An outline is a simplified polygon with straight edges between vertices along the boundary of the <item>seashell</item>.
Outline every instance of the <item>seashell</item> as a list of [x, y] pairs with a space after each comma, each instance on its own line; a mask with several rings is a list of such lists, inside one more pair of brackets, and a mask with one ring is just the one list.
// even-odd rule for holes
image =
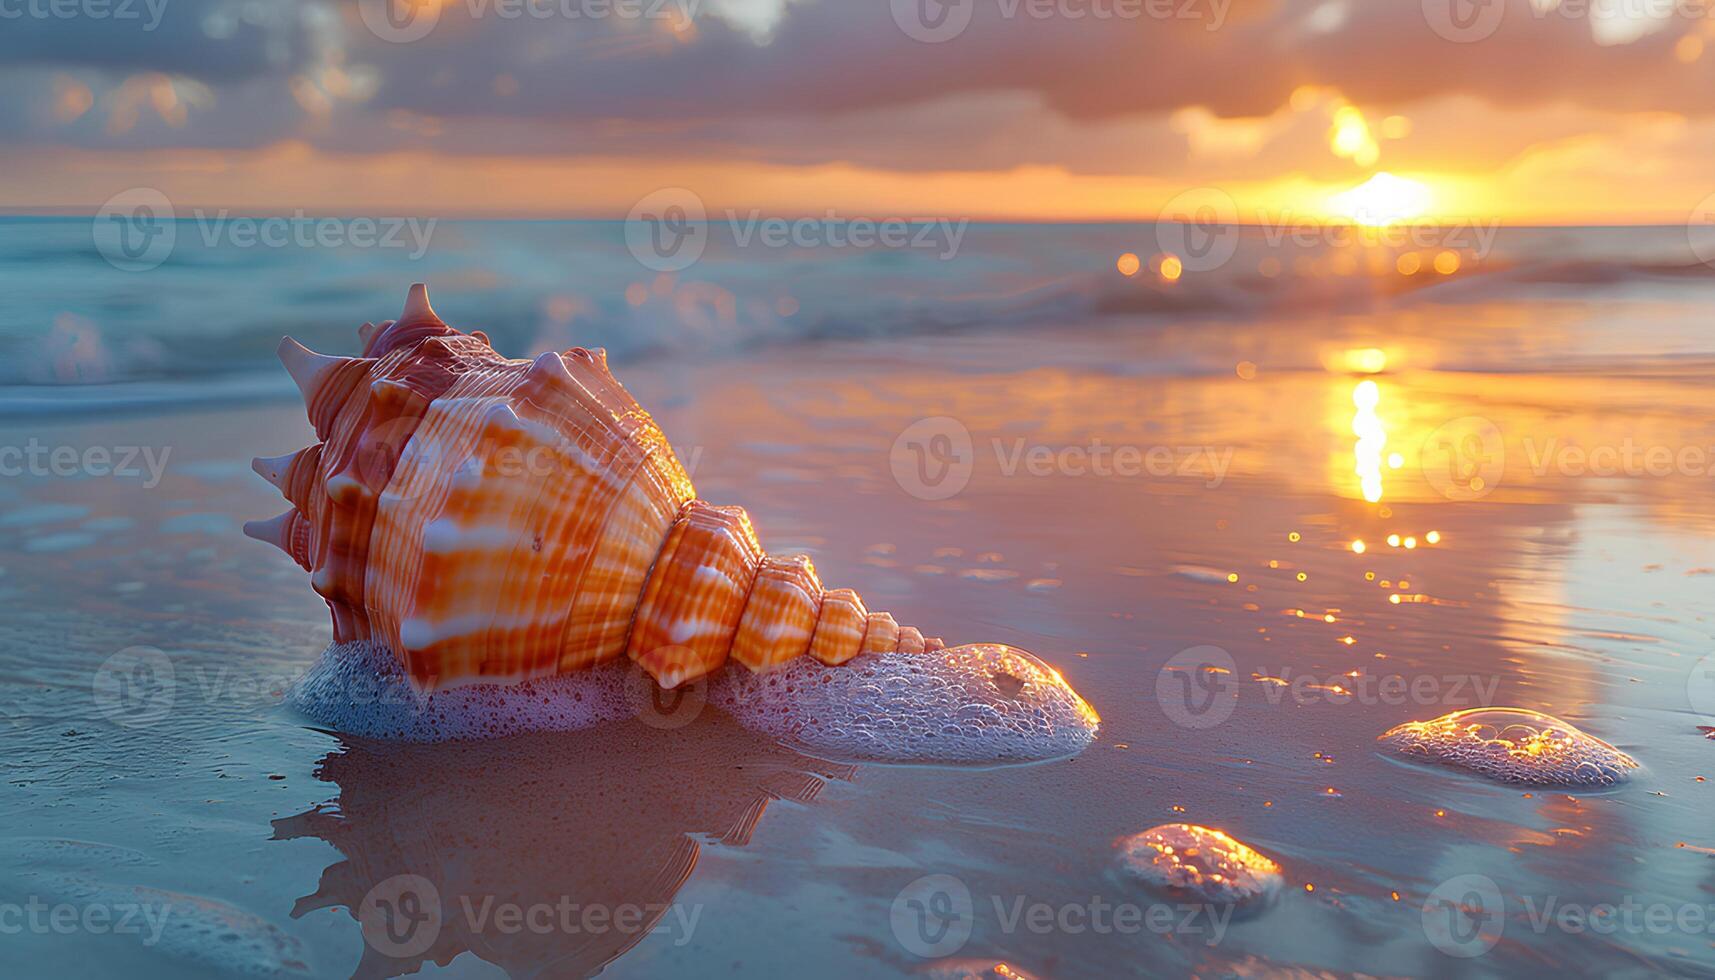
[[416, 284], [399, 319], [360, 328], [361, 357], [316, 354], [287, 337], [278, 354], [299, 388], [320, 444], [284, 456], [256, 459], [252, 466], [293, 504], [278, 518], [246, 524], [245, 534], [277, 545], [310, 573], [312, 587], [329, 604], [336, 644], [363, 640], [390, 650], [419, 690], [516, 681], [570, 672], [627, 656], [666, 688], [704, 677], [731, 658], [752, 672], [770, 671], [804, 654], [833, 667], [864, 654], [939, 651], [945, 644], [868, 607], [849, 589], [824, 590], [808, 556], [768, 556], [743, 509], [701, 501], [658, 427], [608, 370], [604, 351], [579, 348], [521, 361], [500, 356], [481, 332], [462, 334], [433, 313], [425, 286]]

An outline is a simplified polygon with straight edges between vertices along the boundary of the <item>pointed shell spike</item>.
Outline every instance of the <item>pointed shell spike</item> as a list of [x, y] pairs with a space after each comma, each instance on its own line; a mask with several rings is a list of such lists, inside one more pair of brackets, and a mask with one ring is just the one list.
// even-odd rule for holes
[[243, 526], [243, 534], [256, 540], [272, 544], [291, 554], [290, 539], [293, 520], [297, 513], [296, 508], [290, 509], [271, 519], [247, 521]]
[[313, 402], [317, 392], [338, 367], [350, 359], [336, 356], [325, 355], [312, 351], [291, 337], [284, 337], [277, 350], [277, 354], [299, 388], [307, 404]]
[[252, 462], [252, 469], [275, 487], [284, 491], [286, 482], [294, 461], [309, 449], [303, 449], [275, 457], [255, 457]]
[[431, 306], [425, 283], [415, 283], [410, 287], [403, 311], [398, 321], [404, 323], [424, 319], [442, 322]]

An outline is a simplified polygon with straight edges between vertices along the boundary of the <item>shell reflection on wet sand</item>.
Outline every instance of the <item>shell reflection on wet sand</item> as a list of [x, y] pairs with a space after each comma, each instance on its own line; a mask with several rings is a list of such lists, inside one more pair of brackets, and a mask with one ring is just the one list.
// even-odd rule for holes
[[1426, 721], [1404, 723], [1382, 734], [1377, 741], [1386, 749], [1408, 759], [1468, 770], [1503, 782], [1522, 785], [1568, 787], [1605, 787], [1625, 782], [1640, 766], [1631, 756], [1568, 723], [1539, 712], [1517, 708], [1483, 708], [1460, 711]]
[[[363, 926], [362, 956], [352, 976], [362, 980], [409, 975], [470, 953], [516, 977], [591, 976], [641, 941], [677, 947], [694, 942], [702, 907], [675, 901], [705, 845], [742, 846], [749, 842], [770, 803], [781, 799], [808, 805], [828, 780], [851, 779], [856, 769], [811, 759], [748, 732], [717, 712], [705, 712], [683, 727], [664, 731], [634, 720], [577, 733], [426, 745], [348, 738], [321, 762], [316, 775], [340, 788], [335, 801], [274, 822], [275, 840], [318, 838], [334, 846], [345, 858], [324, 869], [316, 892], [297, 901], [293, 918], [337, 905]], [[547, 928], [507, 926], [505, 909], [545, 910]], [[411, 910], [416, 925], [390, 933], [390, 915]], [[587, 909], [606, 910], [600, 921], [581, 917]]]
[[1265, 902], [1279, 892], [1283, 880], [1279, 864], [1220, 830], [1189, 824], [1179, 823], [1158, 826], [1120, 841], [1120, 874], [1154, 888], [1208, 903], [1241, 905]]

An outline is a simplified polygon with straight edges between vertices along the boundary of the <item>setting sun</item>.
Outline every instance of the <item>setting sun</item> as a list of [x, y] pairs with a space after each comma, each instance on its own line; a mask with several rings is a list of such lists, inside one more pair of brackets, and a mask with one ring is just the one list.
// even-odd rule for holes
[[1383, 171], [1356, 187], [1328, 198], [1328, 206], [1332, 212], [1367, 226], [1381, 226], [1420, 219], [1428, 213], [1433, 203], [1433, 195], [1428, 186], [1418, 181], [1402, 178]]

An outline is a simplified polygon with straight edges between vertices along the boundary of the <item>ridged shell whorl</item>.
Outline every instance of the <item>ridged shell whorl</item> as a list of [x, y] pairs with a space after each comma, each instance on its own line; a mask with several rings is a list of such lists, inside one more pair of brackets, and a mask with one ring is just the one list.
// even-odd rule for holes
[[731, 657], [752, 671], [764, 671], [805, 653], [834, 666], [865, 652], [937, 650], [942, 644], [867, 608], [851, 590], [824, 591], [808, 558], [765, 555], [744, 509], [703, 503], [655, 423], [608, 371], [604, 351], [579, 349], [513, 361], [496, 354], [483, 333], [463, 334], [441, 322], [418, 283], [398, 320], [361, 327], [362, 357], [317, 355], [287, 337], [278, 352], [302, 393], [319, 445], [253, 464], [294, 506], [276, 519], [246, 524], [246, 534], [278, 545], [310, 573], [312, 587], [331, 607], [335, 642], [365, 640], [388, 647], [422, 689], [512, 681], [581, 669], [625, 654], [668, 688], [706, 674]]

